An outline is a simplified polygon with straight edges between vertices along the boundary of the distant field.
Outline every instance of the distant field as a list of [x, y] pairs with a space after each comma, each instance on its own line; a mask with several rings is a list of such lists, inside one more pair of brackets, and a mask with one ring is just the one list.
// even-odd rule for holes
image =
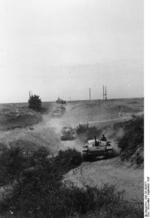
[[0, 105], [0, 130], [9, 130], [17, 128], [24, 128], [28, 126], [30, 126], [39, 122], [43, 119], [42, 118], [40, 114], [29, 109], [21, 104], [9, 104], [5, 105]]
[[[26, 145], [30, 143], [32, 148], [40, 145], [46, 146], [50, 148], [62, 148], [67, 145], [68, 147], [74, 146], [79, 147], [79, 142], [75, 141], [63, 143], [60, 139], [61, 130], [64, 126], [68, 126], [77, 127], [81, 123], [88, 123], [92, 122], [96, 126], [101, 127], [115, 123], [122, 120], [123, 122], [124, 117], [130, 117], [136, 114], [143, 113], [144, 105], [144, 99], [115, 99], [104, 101], [100, 100], [84, 101], [77, 101], [69, 102], [65, 105], [62, 106], [57, 104], [54, 102], [44, 102], [42, 107], [46, 108], [46, 113], [39, 113], [32, 110], [27, 107], [27, 103], [4, 104], [0, 104], [0, 142], [8, 145], [17, 143], [18, 144]], [[29, 148], [31, 146], [26, 146]]]
[[[104, 101], [100, 100], [84, 101], [76, 101], [70, 102], [65, 105], [65, 113], [59, 114], [63, 116], [59, 117], [60, 124], [62, 122], [67, 125], [71, 125], [75, 126], [81, 123], [94, 122], [112, 119], [115, 119], [121, 117], [125, 117], [129, 115], [132, 115], [136, 113], [143, 112], [144, 108], [144, 99], [142, 98], [138, 99], [115, 99]], [[40, 122], [42, 118], [42, 114], [41, 114], [29, 109], [27, 103], [12, 103], [10, 104], [0, 104], [0, 130], [4, 130], [18, 128], [22, 128], [36, 124]], [[54, 117], [54, 110], [57, 110], [58, 106], [55, 102], [43, 102], [43, 106], [46, 110], [48, 115], [47, 115], [46, 119], [49, 120], [51, 115]], [[55, 117], [57, 117], [57, 113], [56, 115]]]
[[98, 100], [88, 101], [78, 101], [72, 102], [67, 104], [66, 109], [66, 113], [63, 115], [62, 120], [64, 123], [76, 126], [80, 123], [86, 123], [90, 121], [100, 121], [112, 119], [126, 116], [135, 114], [136, 113], [143, 112], [144, 107], [143, 104], [143, 99], [113, 99], [115, 100], [102, 101]]

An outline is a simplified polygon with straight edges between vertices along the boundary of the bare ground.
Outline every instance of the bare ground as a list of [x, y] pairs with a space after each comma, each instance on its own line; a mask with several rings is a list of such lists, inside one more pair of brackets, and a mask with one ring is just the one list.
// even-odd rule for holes
[[109, 184], [113, 185], [120, 191], [124, 191], [124, 195], [127, 200], [132, 201], [143, 201], [143, 170], [141, 169], [137, 169], [125, 164], [120, 161], [119, 157], [115, 158], [93, 162], [87, 162], [83, 163], [80, 167], [76, 169], [71, 171], [65, 176], [64, 181], [67, 184], [73, 183], [73, 184], [78, 186], [79, 187], [92, 186], [101, 187], [105, 184]]

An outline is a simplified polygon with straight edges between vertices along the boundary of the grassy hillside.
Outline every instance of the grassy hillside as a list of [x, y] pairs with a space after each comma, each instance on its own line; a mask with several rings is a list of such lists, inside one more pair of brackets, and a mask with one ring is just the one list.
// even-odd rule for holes
[[[86, 123], [90, 121], [101, 121], [101, 120], [117, 118], [121, 115], [121, 116], [125, 116], [129, 114], [132, 114], [143, 111], [143, 99], [116, 99], [112, 100], [109, 100], [105, 102], [101, 100], [83, 101], [76, 101], [67, 103], [65, 109], [61, 115], [63, 123], [75, 126], [81, 123]], [[21, 128], [33, 125], [41, 121], [41, 114], [29, 109], [27, 103], [19, 103], [15, 104], [0, 104], [0, 130], [5, 130], [17, 128]], [[56, 103], [52, 102], [44, 102], [43, 107], [47, 113], [53, 111], [54, 115], [58, 116], [59, 112]]]
[[105, 102], [101, 100], [85, 101], [79, 101], [68, 103], [67, 107], [66, 108], [66, 112], [63, 117], [63, 118], [66, 122], [71, 123], [74, 125], [78, 125], [80, 123], [86, 123], [89, 121], [98, 121], [111, 119], [120, 117], [121, 116], [125, 116], [131, 114], [131, 115], [135, 113], [143, 111], [143, 99], [115, 99], [113, 100], [109, 100]]
[[137, 165], [143, 164], [144, 154], [143, 149], [144, 151], [144, 117], [137, 117], [139, 118], [134, 118], [134, 119], [129, 121], [124, 124], [124, 134], [123, 136], [119, 141], [118, 147], [119, 146], [121, 150], [121, 159], [124, 160], [129, 160], [133, 162], [134, 163], [139, 164]]
[[8, 104], [6, 105], [2, 105], [0, 108], [0, 130], [9, 130], [17, 128], [22, 128], [33, 125], [41, 121], [42, 118], [40, 113], [36, 112], [32, 110], [27, 107], [23, 106], [17, 106], [14, 104]]

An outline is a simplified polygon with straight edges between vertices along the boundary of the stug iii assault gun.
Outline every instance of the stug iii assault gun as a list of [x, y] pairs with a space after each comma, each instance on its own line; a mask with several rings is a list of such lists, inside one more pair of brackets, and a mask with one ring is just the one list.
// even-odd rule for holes
[[95, 136], [94, 139], [90, 140], [88, 140], [88, 142], [84, 145], [82, 149], [82, 153], [84, 160], [87, 160], [93, 158], [91, 159], [102, 156], [106, 157], [110, 157], [113, 156], [114, 152], [113, 148], [109, 140], [108, 142], [106, 138], [103, 134], [101, 138], [102, 139], [97, 139]]

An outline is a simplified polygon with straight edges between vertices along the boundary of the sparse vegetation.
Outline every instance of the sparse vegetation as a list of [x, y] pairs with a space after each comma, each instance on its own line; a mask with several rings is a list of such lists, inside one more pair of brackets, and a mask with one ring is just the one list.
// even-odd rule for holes
[[19, 147], [13, 147], [10, 149], [5, 149], [0, 155], [0, 185], [6, 185], [15, 181], [13, 180], [19, 180], [20, 172], [25, 168], [27, 164], [24, 156], [23, 153]]
[[[100, 189], [88, 187], [87, 185], [84, 190], [73, 186], [67, 187], [62, 182], [63, 175], [71, 169], [78, 166], [82, 160], [79, 152], [74, 150], [60, 151], [56, 157], [49, 157], [49, 153], [46, 148], [42, 148], [31, 155], [27, 156], [21, 152], [21, 150], [17, 148], [13, 149], [9, 149], [3, 154], [0, 157], [2, 161], [0, 167], [2, 169], [7, 168], [5, 169], [10, 175], [10, 170], [15, 168], [15, 171], [12, 172], [14, 181], [19, 174], [19, 182], [13, 184], [13, 189], [11, 193], [6, 195], [0, 205], [0, 213], [3, 214], [12, 212], [14, 218], [21, 217], [28, 218], [26, 217], [37, 218], [50, 218], [87, 217], [91, 214], [101, 214], [102, 218], [112, 217], [116, 218], [121, 217], [123, 218], [128, 217], [143, 218], [143, 213], [142, 204], [138, 208], [136, 204], [131, 205], [123, 199], [123, 193], [116, 191], [114, 186], [105, 185]], [[7, 159], [11, 159], [12, 164], [6, 165]]]
[[63, 151], [59, 151], [58, 155], [56, 156], [54, 160], [54, 164], [59, 171], [60, 172], [63, 174], [68, 172], [70, 170], [78, 166], [82, 163], [82, 158], [81, 153], [77, 151], [74, 149], [70, 149]]
[[33, 151], [30, 153], [26, 153], [24, 149], [19, 148], [21, 147], [16, 147], [18, 146], [5, 149], [0, 155], [0, 185], [7, 185], [8, 183], [12, 183], [15, 179], [19, 180], [22, 175], [22, 172], [32, 167], [36, 167], [41, 165], [43, 168], [44, 164], [48, 164], [54, 168], [57, 173], [58, 171], [61, 176], [67, 172], [71, 169], [76, 167], [80, 165], [82, 161], [82, 157], [80, 152], [79, 152], [74, 149], [70, 149], [63, 151], [59, 151], [58, 155], [55, 157], [51, 157], [50, 153], [49, 152], [45, 147], [41, 147], [37, 150]]
[[42, 102], [39, 96], [37, 95], [31, 95], [28, 102], [29, 105], [29, 109], [30, 108], [36, 111], [40, 111], [42, 108]]
[[142, 117], [135, 117], [135, 118], [125, 123], [124, 124], [124, 135], [119, 141], [119, 146], [121, 149], [121, 159], [124, 160], [131, 160], [137, 164], [139, 165], [143, 163], [143, 158], [144, 140], [144, 118]]
[[30, 126], [36, 124], [40, 122], [42, 118], [40, 113], [37, 112], [30, 109], [26, 106], [22, 106], [18, 105], [14, 106], [10, 105], [6, 105], [1, 111], [0, 109], [0, 130], [4, 131], [5, 130], [11, 130], [17, 128], [24, 128], [28, 126]]
[[88, 125], [79, 124], [79, 125], [76, 129], [76, 131], [79, 136], [81, 135], [85, 135], [86, 139], [86, 140], [91, 139], [93, 139], [94, 136], [98, 137], [99, 135], [100, 137], [101, 131], [101, 130], [96, 128], [95, 126], [91, 126], [91, 127], [87, 124]]

